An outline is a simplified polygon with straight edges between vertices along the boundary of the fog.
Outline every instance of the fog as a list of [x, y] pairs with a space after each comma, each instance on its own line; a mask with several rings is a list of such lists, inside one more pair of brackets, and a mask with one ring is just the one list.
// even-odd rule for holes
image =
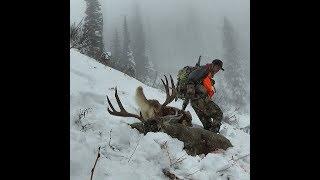
[[[130, 31], [130, 20], [134, 16], [137, 5], [141, 15], [146, 42], [146, 50], [150, 61], [154, 64], [155, 68], [165, 73], [172, 73], [176, 74], [177, 70], [187, 65], [194, 65], [199, 55], [203, 55], [202, 64], [209, 62], [214, 58], [219, 58], [223, 59], [224, 52], [222, 48], [222, 32], [223, 18], [226, 17], [231, 21], [237, 36], [237, 45], [240, 51], [240, 59], [249, 73], [250, 45], [250, 0], [100, 0], [104, 23], [104, 39], [106, 50], [110, 52], [112, 39], [116, 28], [122, 35], [122, 27], [124, 16], [127, 16]], [[70, 3], [71, 10], [70, 14], [71, 22], [78, 22], [84, 17], [85, 5], [85, 0], [71, 0]]]

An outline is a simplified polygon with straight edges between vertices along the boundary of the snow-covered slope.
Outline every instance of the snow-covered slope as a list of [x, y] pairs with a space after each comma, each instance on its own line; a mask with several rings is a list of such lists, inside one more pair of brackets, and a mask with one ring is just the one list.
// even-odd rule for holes
[[[182, 142], [163, 133], [149, 133], [145, 136], [136, 130], [130, 128], [126, 123], [139, 122], [136, 119], [111, 116], [107, 111], [106, 95], [110, 97], [112, 102], [116, 105], [114, 95], [114, 87], [117, 87], [120, 98], [126, 110], [133, 113], [138, 113], [137, 107], [134, 100], [134, 95], [136, 87], [141, 86], [144, 88], [147, 98], [157, 98], [160, 102], [165, 100], [165, 94], [159, 90], [147, 86], [133, 78], [111, 68], [103, 66], [92, 59], [80, 53], [73, 49], [70, 50], [70, 109], [71, 113], [70, 118], [70, 170], [71, 180], [88, 179], [90, 178], [92, 168], [96, 159], [99, 145], [101, 148], [101, 156], [97, 163], [93, 178], [95, 180], [112, 180], [116, 179], [127, 180], [169, 179], [162, 173], [162, 169], [167, 168], [173, 173], [179, 177], [185, 179], [207, 180], [216, 179], [229, 179], [238, 180], [250, 178], [250, 156], [242, 157], [249, 154], [250, 144], [250, 135], [238, 129], [227, 124], [223, 124], [221, 128], [221, 134], [225, 135], [231, 142], [235, 146], [224, 152], [211, 153], [204, 157], [200, 156], [193, 157], [188, 155], [182, 150], [183, 146]], [[187, 110], [191, 112], [194, 124], [202, 125], [192, 108], [188, 105]], [[181, 107], [182, 102], [178, 101], [170, 104], [172, 106]], [[159, 144], [166, 143], [168, 145], [166, 149], [161, 148]], [[247, 124], [248, 120], [248, 116], [242, 116], [243, 121]], [[178, 158], [185, 159], [170, 166], [170, 164], [174, 163]], [[84, 116], [79, 116], [80, 113], [86, 112]]]

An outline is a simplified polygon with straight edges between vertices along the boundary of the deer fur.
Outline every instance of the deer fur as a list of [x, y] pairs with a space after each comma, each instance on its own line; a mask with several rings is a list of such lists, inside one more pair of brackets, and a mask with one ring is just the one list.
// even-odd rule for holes
[[158, 100], [152, 99], [147, 99], [145, 95], [141, 86], [138, 86], [136, 90], [135, 99], [144, 120], [147, 120], [152, 118], [166, 116], [166, 115], [170, 115], [183, 114], [182, 118], [180, 123], [181, 123], [187, 126], [192, 126], [191, 120], [193, 120], [189, 111], [183, 111], [178, 109], [178, 108], [167, 106], [161, 106], [161, 105]]
[[154, 117], [158, 114], [160, 113], [161, 105], [158, 100], [153, 100], [155, 99], [148, 100], [145, 96], [143, 90], [144, 89], [140, 86], [136, 89], [135, 100], [136, 102], [142, 115], [143, 119], [149, 119]]

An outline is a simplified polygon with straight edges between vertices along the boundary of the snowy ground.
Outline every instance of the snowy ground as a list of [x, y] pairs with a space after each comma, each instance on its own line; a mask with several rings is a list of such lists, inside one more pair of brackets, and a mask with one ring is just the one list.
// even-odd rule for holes
[[[146, 135], [139, 134], [137, 130], [131, 129], [126, 123], [139, 122], [136, 119], [111, 116], [107, 111], [107, 107], [106, 96], [108, 95], [115, 104], [114, 91], [113, 87], [117, 86], [120, 98], [126, 110], [133, 113], [138, 113], [134, 98], [135, 89], [139, 86], [143, 87], [147, 98], [157, 98], [160, 102], [165, 100], [165, 94], [159, 90], [149, 87], [138, 81], [118, 71], [100, 64], [94, 60], [77, 52], [77, 50], [71, 49], [70, 56], [70, 109], [71, 113], [70, 118], [70, 170], [71, 180], [89, 179], [91, 174], [91, 170], [97, 157], [98, 147], [101, 147], [101, 156], [97, 163], [93, 178], [95, 180], [112, 180], [116, 179], [127, 180], [146, 180], [169, 179], [162, 174], [162, 169], [166, 168], [182, 179], [207, 180], [217, 179], [244, 180], [250, 179], [250, 156], [245, 156], [250, 153], [250, 135], [235, 127], [223, 123], [221, 129], [221, 133], [229, 139], [234, 146], [226, 151], [208, 154], [207, 156], [188, 156], [184, 150], [182, 142], [163, 133], [149, 133]], [[249, 115], [239, 115], [239, 124], [243, 127], [249, 125]], [[194, 124], [202, 125], [192, 108], [188, 105], [187, 110], [191, 112]], [[181, 107], [182, 102], [179, 101], [170, 103], [170, 106]], [[161, 148], [160, 144], [167, 142], [167, 149]], [[184, 160], [176, 162], [179, 158]], [[84, 116], [78, 115], [85, 112]]]

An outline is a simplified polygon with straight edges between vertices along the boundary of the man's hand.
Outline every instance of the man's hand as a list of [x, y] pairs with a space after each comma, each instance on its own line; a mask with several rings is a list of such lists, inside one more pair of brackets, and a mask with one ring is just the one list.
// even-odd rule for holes
[[204, 97], [204, 100], [207, 102], [212, 101], [212, 96], [206, 95], [208, 96]]
[[208, 95], [210, 98], [213, 97], [214, 93], [213, 89], [212, 91], [209, 92]]
[[211, 81], [212, 86], [214, 86], [215, 82], [214, 78], [213, 80], [212, 78]]

